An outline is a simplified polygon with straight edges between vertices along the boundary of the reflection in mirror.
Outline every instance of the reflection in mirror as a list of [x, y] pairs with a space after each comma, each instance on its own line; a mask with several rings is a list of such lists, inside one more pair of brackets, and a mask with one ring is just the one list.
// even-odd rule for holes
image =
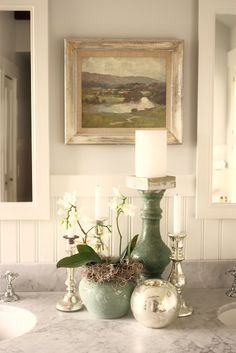
[[30, 40], [30, 11], [0, 11], [0, 202], [32, 201], [32, 178], [31, 123], [31, 63]]
[[214, 203], [236, 203], [236, 15], [222, 14], [216, 15], [215, 30], [215, 62], [214, 85], [214, 107], [213, 130], [213, 152], [212, 199]]

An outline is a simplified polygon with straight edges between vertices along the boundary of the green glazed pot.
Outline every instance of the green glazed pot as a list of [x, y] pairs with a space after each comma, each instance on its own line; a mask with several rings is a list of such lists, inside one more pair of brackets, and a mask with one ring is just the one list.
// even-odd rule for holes
[[135, 286], [135, 282], [128, 282], [125, 284], [120, 284], [116, 282], [109, 282], [99, 283], [82, 278], [79, 285], [79, 291], [81, 299], [83, 303], [86, 307], [88, 311], [96, 316], [96, 317], [101, 318], [109, 319], [122, 317], [122, 316], [126, 315], [130, 308], [130, 298]]

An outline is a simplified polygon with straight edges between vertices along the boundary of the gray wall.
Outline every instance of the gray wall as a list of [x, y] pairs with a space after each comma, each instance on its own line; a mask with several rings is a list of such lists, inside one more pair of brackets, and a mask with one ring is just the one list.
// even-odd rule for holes
[[197, 31], [198, 13], [197, 0], [72, 0], [49, 0], [49, 54], [50, 62], [49, 66], [50, 80], [50, 122], [51, 174], [129, 174], [134, 172], [134, 146], [75, 146], [64, 145], [63, 62], [63, 39], [68, 37], [99, 38], [146, 38], [169, 39], [183, 39], [185, 44], [184, 51], [184, 118], [184, 136], [183, 145], [173, 146], [168, 146], [168, 174], [195, 174], [197, 106]]

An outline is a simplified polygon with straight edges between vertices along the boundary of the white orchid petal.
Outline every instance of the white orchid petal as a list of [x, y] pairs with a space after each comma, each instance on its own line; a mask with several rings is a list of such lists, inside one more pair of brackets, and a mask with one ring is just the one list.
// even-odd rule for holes
[[109, 204], [111, 209], [114, 211], [116, 211], [117, 207], [117, 201], [114, 197], [110, 202], [110, 204]]
[[59, 208], [57, 211], [57, 215], [60, 216], [61, 216], [65, 217], [66, 215], [65, 210], [63, 208]]
[[57, 202], [58, 205], [64, 205], [64, 200], [63, 199], [59, 199]]
[[122, 209], [125, 215], [130, 216], [131, 216], [131, 217], [135, 215], [136, 206], [131, 204], [125, 204]]
[[117, 197], [118, 197], [122, 196], [120, 192], [119, 187], [113, 187], [113, 194]]
[[65, 207], [68, 208], [72, 205], [74, 205], [75, 207], [77, 200], [77, 195], [76, 191], [72, 191], [74, 192], [65, 192], [64, 196], [63, 198]]

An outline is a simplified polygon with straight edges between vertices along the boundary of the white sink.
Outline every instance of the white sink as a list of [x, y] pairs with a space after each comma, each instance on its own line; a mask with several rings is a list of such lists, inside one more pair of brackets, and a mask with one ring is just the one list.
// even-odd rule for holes
[[232, 302], [234, 303], [227, 304], [221, 307], [218, 311], [218, 319], [225, 325], [230, 328], [236, 328], [236, 302]]
[[0, 304], [0, 341], [13, 338], [22, 335], [27, 332], [31, 330], [35, 325], [37, 320], [34, 314], [27, 310], [12, 306], [4, 304]]

